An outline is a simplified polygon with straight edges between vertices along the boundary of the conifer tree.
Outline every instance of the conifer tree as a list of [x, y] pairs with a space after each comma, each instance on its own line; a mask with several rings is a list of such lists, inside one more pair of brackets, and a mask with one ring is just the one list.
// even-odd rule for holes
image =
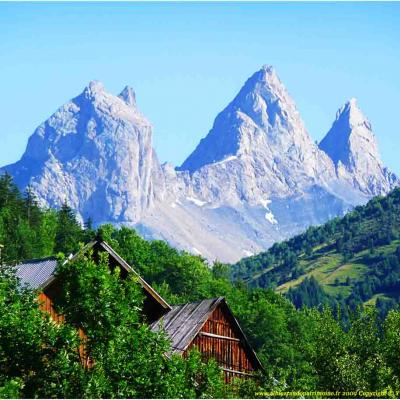
[[83, 232], [82, 228], [78, 222], [76, 218], [76, 214], [65, 201], [57, 214], [57, 226], [55, 240], [55, 246], [54, 250], [56, 254], [60, 252], [66, 255], [74, 253], [79, 249], [79, 243], [83, 238]]

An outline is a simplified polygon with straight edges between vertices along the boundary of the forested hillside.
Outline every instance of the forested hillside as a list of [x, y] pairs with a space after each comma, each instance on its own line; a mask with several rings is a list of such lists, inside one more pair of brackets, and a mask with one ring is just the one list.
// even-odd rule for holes
[[[344, 328], [329, 309], [321, 310], [307, 308], [297, 309], [284, 296], [269, 289], [249, 288], [240, 281], [232, 285], [229, 266], [217, 263], [210, 267], [201, 257], [178, 251], [160, 241], [145, 242], [134, 230], [106, 225], [94, 231], [87, 222], [85, 229], [77, 223], [73, 212], [66, 204], [58, 211], [40, 209], [30, 191], [21, 195], [7, 175], [0, 178], [0, 243], [4, 245], [0, 273], [0, 397], [191, 397], [255, 397], [257, 391], [318, 390], [400, 390], [400, 344], [398, 336], [400, 329], [400, 312], [391, 311], [384, 321], [377, 317], [373, 308], [352, 314], [352, 323]], [[72, 252], [96, 235], [102, 237], [172, 304], [220, 296], [225, 296], [265, 368], [257, 388], [248, 383], [226, 387], [219, 378], [215, 366], [204, 364], [194, 355], [186, 361], [166, 360], [163, 356], [169, 344], [152, 334], [138, 321], [137, 310], [142, 306], [133, 288], [121, 283], [101, 263], [97, 266], [85, 259], [74, 264], [68, 263], [58, 270], [64, 281], [62, 311], [74, 322], [74, 315], [84, 316], [92, 330], [96, 367], [87, 371], [82, 368], [73, 349], [80, 339], [64, 324], [57, 326], [42, 317], [34, 293], [18, 290], [18, 285], [5, 266], [23, 259]], [[366, 231], [361, 213], [370, 213], [382, 219], [389, 209], [396, 210], [399, 194], [395, 192], [386, 200], [377, 200], [346, 219], [359, 221], [360, 231]], [[337, 219], [325, 228], [326, 238], [318, 237], [319, 228], [307, 232], [314, 241], [309, 240], [308, 258], [321, 251], [328, 235], [337, 236], [348, 225]], [[358, 241], [342, 240], [349, 260], [364, 251], [367, 257], [380, 254], [382, 242], [375, 240], [372, 246], [349, 253], [352, 248], [356, 249]], [[304, 240], [293, 239], [299, 246], [297, 252], [287, 250], [281, 264], [291, 261], [290, 267], [301, 269], [296, 256], [306, 252], [302, 248]], [[286, 244], [273, 246], [277, 255], [268, 252], [270, 259], [278, 260], [280, 246], [290, 247]], [[275, 287], [284, 272], [283, 267], [276, 276]], [[262, 274], [262, 267], [251, 272]], [[131, 351], [132, 347], [142, 349], [138, 352]], [[337, 252], [334, 241], [332, 251]]]
[[310, 228], [304, 233], [284, 242], [275, 244], [266, 252], [242, 260], [233, 267], [233, 279], [244, 280], [252, 287], [271, 288], [280, 293], [285, 293], [298, 308], [303, 305], [316, 306], [325, 304], [338, 305], [346, 312], [346, 306], [353, 310], [361, 304], [376, 305], [384, 315], [388, 309], [398, 307], [400, 296], [400, 189], [396, 189], [385, 197], [376, 197], [363, 206], [356, 207], [353, 211], [342, 218], [337, 218], [319, 227]]

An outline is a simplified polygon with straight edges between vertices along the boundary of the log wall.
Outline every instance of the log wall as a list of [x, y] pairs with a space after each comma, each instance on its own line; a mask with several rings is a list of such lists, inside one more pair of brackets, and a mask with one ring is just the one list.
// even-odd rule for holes
[[53, 302], [49, 296], [45, 293], [40, 293], [38, 297], [39, 305], [40, 305], [40, 309], [48, 313], [51, 317], [56, 323], [60, 323], [65, 322], [65, 316], [61, 315], [56, 312], [54, 307]]
[[227, 314], [222, 307], [218, 307], [206, 322], [185, 353], [193, 347], [197, 347], [200, 352], [204, 355], [205, 359], [214, 358], [220, 367], [223, 369], [226, 381], [230, 381], [233, 377], [240, 377], [242, 378], [251, 377], [255, 369], [247, 355], [243, 345], [238, 334], [234, 329]]
[[[60, 324], [65, 322], [65, 316], [57, 313], [54, 307], [53, 302], [48, 293], [41, 292], [38, 297], [39, 306], [41, 310], [47, 312], [55, 323]], [[86, 350], [85, 341], [87, 340], [87, 336], [81, 328], [78, 328], [78, 334], [82, 342], [79, 347], [79, 354], [82, 364], [86, 367], [90, 367], [93, 363], [90, 357], [88, 357]]]

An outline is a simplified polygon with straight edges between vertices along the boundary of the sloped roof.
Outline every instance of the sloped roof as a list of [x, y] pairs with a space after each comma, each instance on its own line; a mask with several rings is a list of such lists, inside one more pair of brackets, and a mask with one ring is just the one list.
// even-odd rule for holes
[[56, 268], [57, 264], [57, 259], [53, 257], [48, 258], [29, 260], [15, 266], [15, 271], [16, 275], [20, 280], [22, 286], [26, 286], [32, 289], [37, 289], [47, 285], [47, 283], [52, 276]]
[[152, 331], [156, 332], [162, 330], [165, 332], [171, 341], [172, 353], [181, 354], [186, 350], [200, 331], [205, 323], [213, 312], [218, 306], [223, 305], [233, 326], [236, 331], [247, 354], [256, 369], [261, 369], [263, 368], [261, 363], [246, 337], [238, 322], [231, 311], [224, 297], [213, 298], [195, 302], [176, 306], [172, 306], [171, 310], [151, 325]]
[[[54, 273], [57, 265], [57, 259], [53, 257], [43, 259], [29, 260], [15, 266], [16, 271], [16, 275], [20, 278], [22, 286], [27, 285], [33, 289], [44, 289], [50, 285], [55, 279]], [[73, 261], [81, 254], [87, 251], [97, 245], [103, 250], [107, 252], [118, 264], [128, 272], [134, 274], [137, 278], [139, 283], [147, 293], [159, 303], [162, 307], [168, 311], [171, 310], [171, 306], [130, 266], [121, 256], [104, 241], [94, 240], [85, 245], [80, 251], [66, 260], [65, 262]]]
[[104, 241], [102, 241], [97, 243], [106, 251], [117, 261], [119, 265], [126, 269], [128, 272], [132, 273], [137, 277], [138, 281], [145, 291], [152, 297], [164, 308], [171, 311], [171, 306], [148, 284], [129, 264], [109, 245]]
[[174, 306], [172, 308], [168, 313], [152, 324], [151, 328], [154, 332], [163, 329], [171, 340], [172, 348], [172, 352], [182, 353], [189, 345], [200, 330], [211, 314], [223, 299], [222, 297], [214, 299], [208, 299], [197, 302]]

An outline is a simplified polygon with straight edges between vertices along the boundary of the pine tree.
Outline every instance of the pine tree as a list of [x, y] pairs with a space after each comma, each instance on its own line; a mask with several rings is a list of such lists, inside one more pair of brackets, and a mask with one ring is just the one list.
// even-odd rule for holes
[[57, 225], [55, 241], [55, 246], [54, 250], [56, 253], [61, 252], [67, 255], [76, 252], [79, 248], [79, 243], [83, 238], [83, 231], [81, 227], [76, 218], [75, 212], [70, 208], [66, 201], [64, 202], [61, 208], [57, 214]]

